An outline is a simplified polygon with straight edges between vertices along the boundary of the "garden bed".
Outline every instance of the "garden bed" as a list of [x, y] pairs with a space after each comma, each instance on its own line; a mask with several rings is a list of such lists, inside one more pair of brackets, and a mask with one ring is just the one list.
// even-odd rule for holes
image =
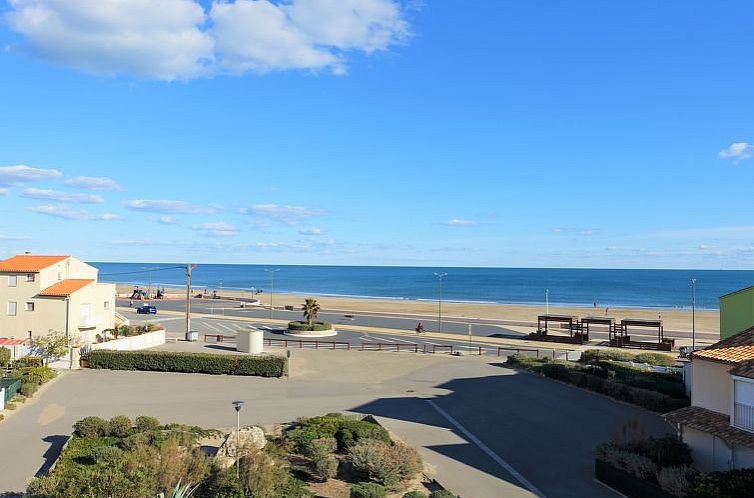
[[309, 323], [305, 321], [293, 321], [288, 323], [288, 328], [284, 335], [296, 337], [301, 337], [316, 338], [333, 336], [337, 334], [332, 324], [333, 323], [319, 321], [317, 322]]

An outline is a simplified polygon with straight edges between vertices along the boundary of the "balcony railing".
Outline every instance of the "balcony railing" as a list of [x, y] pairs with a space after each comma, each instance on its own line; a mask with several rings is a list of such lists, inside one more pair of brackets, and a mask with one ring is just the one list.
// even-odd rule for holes
[[754, 432], [754, 406], [740, 403], [734, 403], [734, 421], [733, 425], [738, 428], [751, 432]]

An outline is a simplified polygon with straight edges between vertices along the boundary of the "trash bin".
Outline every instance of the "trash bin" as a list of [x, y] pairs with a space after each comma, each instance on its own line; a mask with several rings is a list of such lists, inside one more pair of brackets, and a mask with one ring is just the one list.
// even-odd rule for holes
[[191, 330], [186, 333], [185, 340], [190, 342], [194, 342], [198, 341], [199, 336], [199, 332], [194, 330]]

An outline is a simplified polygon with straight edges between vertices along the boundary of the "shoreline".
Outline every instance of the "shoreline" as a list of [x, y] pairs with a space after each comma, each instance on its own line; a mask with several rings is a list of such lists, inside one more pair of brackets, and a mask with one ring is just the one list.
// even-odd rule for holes
[[[417, 316], [428, 322], [436, 319], [438, 311], [438, 302], [434, 300], [423, 300], [351, 297], [297, 293], [276, 293], [272, 294], [274, 307], [293, 306], [298, 310], [306, 298], [315, 296], [324, 311], [352, 313], [380, 313]], [[448, 320], [469, 318], [526, 322], [536, 322], [538, 314], [545, 314], [545, 304], [514, 304], [467, 302], [442, 301], [443, 318]], [[607, 308], [607, 315], [619, 320], [625, 318], [652, 319], [662, 318], [665, 330], [684, 331], [692, 331], [692, 309], [667, 308], [612, 307]], [[549, 307], [549, 313], [565, 314], [582, 317], [591, 316], [607, 316], [605, 307], [569, 305], [559, 305], [551, 303]], [[719, 334], [719, 310], [696, 309], [696, 329], [698, 333], [711, 334]], [[259, 300], [261, 306], [269, 306], [269, 293], [254, 294], [240, 290], [223, 288], [217, 295], [229, 298], [251, 298]], [[185, 290], [180, 292], [181, 287], [164, 285], [167, 297], [173, 299], [185, 299]], [[129, 294], [133, 289], [133, 284], [117, 284], [117, 292], [121, 295]], [[202, 292], [204, 288], [194, 288], [192, 293]]]

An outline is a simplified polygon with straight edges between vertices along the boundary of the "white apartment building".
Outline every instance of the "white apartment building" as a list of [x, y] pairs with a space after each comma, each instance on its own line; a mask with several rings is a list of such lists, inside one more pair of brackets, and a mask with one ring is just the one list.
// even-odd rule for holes
[[93, 342], [97, 334], [108, 328], [113, 328], [115, 323], [115, 303], [116, 289], [114, 284], [97, 283], [98, 269], [70, 256], [47, 256], [24, 254], [0, 261], [0, 337], [28, 338], [58, 332], [83, 343]]
[[754, 467], [754, 327], [692, 354], [691, 406], [668, 413], [664, 417], [676, 426], [685, 442], [691, 447], [696, 467], [703, 471], [721, 471]]

